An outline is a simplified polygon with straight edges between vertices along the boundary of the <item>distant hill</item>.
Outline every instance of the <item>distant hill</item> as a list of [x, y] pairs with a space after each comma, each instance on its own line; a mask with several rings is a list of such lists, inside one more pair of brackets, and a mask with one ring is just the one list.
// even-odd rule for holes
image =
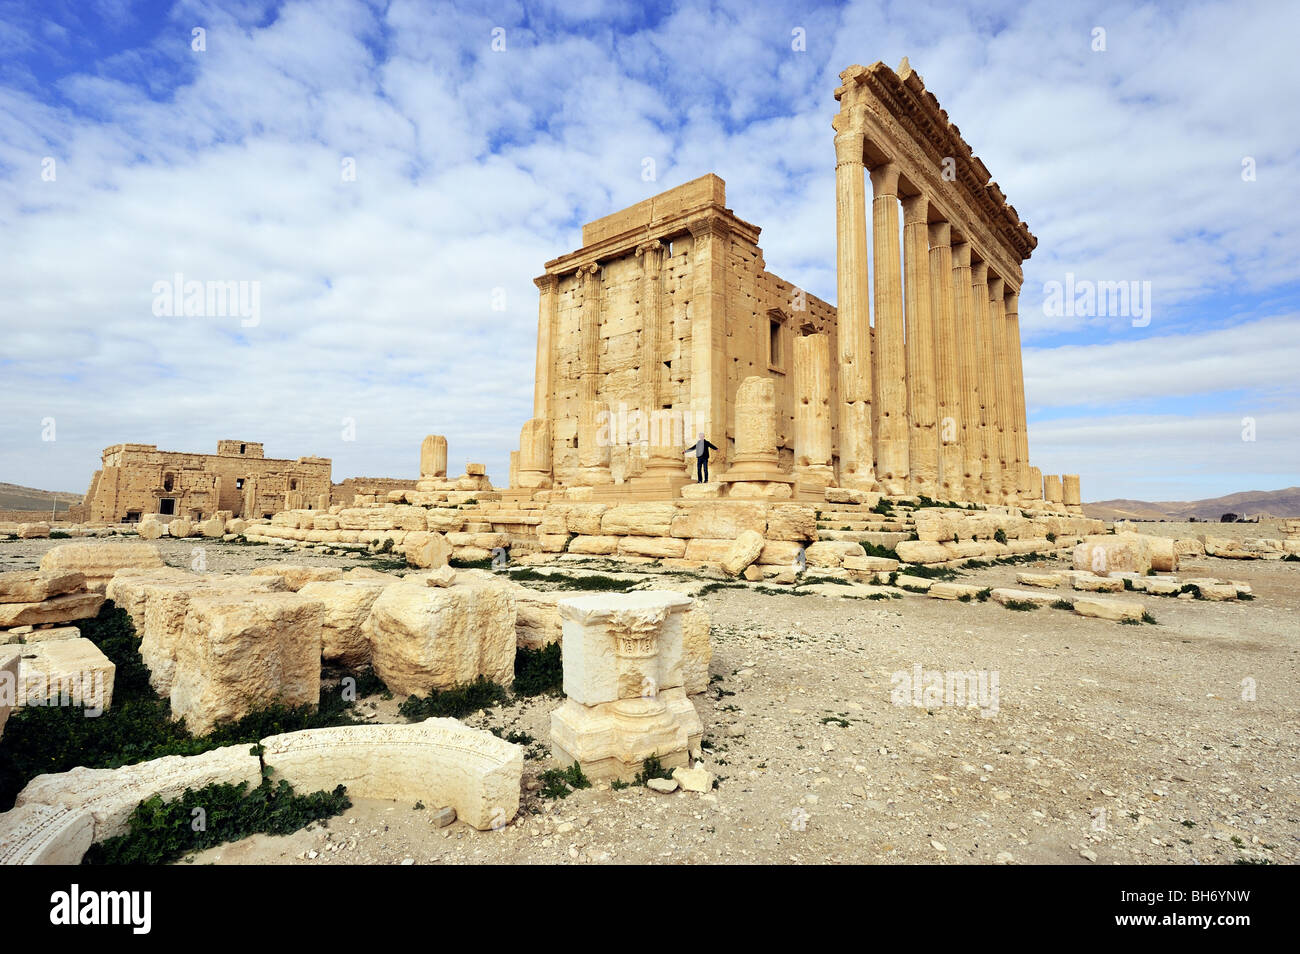
[[50, 511], [53, 505], [58, 511], [67, 511], [72, 504], [81, 504], [84, 494], [79, 493], [47, 491], [0, 482], [0, 510], [19, 510]]
[[1186, 521], [1193, 517], [1200, 521], [1218, 521], [1223, 513], [1233, 513], [1246, 518], [1258, 515], [1276, 517], [1300, 517], [1300, 486], [1271, 491], [1247, 491], [1196, 501], [1153, 502], [1125, 499], [1109, 500], [1082, 504], [1086, 516], [1104, 519], [1125, 519]]

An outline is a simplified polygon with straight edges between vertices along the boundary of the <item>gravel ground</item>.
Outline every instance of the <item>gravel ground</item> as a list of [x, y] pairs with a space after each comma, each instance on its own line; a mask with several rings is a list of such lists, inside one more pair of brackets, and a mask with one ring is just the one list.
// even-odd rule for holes
[[[1131, 627], [1049, 608], [1019, 613], [990, 602], [952, 603], [909, 593], [888, 602], [725, 589], [701, 597], [714, 615], [713, 689], [694, 699], [705, 726], [706, 764], [720, 779], [713, 793], [661, 795], [639, 787], [614, 792], [602, 784], [553, 801], [538, 797], [536, 775], [553, 764], [544, 755], [553, 698], [536, 698], [471, 716], [468, 723], [532, 734], [539, 758], [525, 761], [525, 799], [519, 818], [500, 832], [478, 833], [461, 823], [437, 829], [432, 809], [363, 799], [339, 817], [286, 837], [256, 836], [199, 854], [194, 863], [636, 863], [655, 862], [1146, 863], [1295, 862], [1300, 852], [1297, 788], [1297, 618], [1300, 564], [1206, 558], [1184, 563], [1179, 575], [1242, 579], [1254, 587], [1254, 601], [1216, 603], [1139, 595], [1159, 622]], [[996, 702], [981, 709], [939, 704], [926, 708], [891, 702], [892, 675], [920, 665], [926, 671], [978, 671], [997, 676]], [[207, 546], [209, 569], [234, 573], [271, 560], [349, 565], [356, 559], [199, 541], [159, 541], [168, 563], [187, 567], [194, 544]], [[958, 579], [984, 586], [1013, 585], [1017, 570], [1065, 568], [1061, 559], [965, 572]], [[0, 570], [33, 565], [53, 540], [0, 543]], [[396, 722], [396, 700], [370, 699], [374, 719]], [[1244, 699], [1243, 680], [1254, 680], [1254, 699]]]

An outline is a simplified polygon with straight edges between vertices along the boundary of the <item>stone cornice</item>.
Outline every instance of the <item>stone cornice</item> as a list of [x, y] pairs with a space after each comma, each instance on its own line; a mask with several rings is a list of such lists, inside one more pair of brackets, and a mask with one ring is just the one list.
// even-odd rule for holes
[[[982, 161], [975, 156], [933, 94], [926, 90], [921, 77], [904, 62], [898, 74], [880, 61], [869, 67], [852, 66], [841, 73], [841, 86], [834, 91], [841, 108], [833, 124], [838, 133], [860, 132], [891, 160], [900, 164], [908, 181], [931, 197], [936, 206], [963, 235], [970, 233], [974, 246], [1006, 280], [1018, 286], [1022, 278], [1019, 264], [1030, 255], [1038, 242], [990, 176]], [[954, 160], [957, 179], [953, 181], [941, 175], [945, 157]], [[896, 143], [900, 148], [903, 155], [892, 154]]]

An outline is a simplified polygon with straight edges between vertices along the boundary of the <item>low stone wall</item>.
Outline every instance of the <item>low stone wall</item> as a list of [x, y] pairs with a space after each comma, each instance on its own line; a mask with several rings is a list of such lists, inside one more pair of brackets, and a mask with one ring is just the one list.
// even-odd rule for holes
[[234, 745], [195, 756], [171, 756], [113, 769], [76, 768], [67, 772], [37, 776], [22, 790], [12, 811], [0, 814], [0, 865], [77, 864], [92, 844], [126, 832], [132, 812], [140, 802], [156, 795], [171, 801], [189, 790], [217, 783], [259, 785], [264, 765], [303, 793], [345, 786], [351, 796], [455, 807], [458, 818], [481, 830], [507, 825], [519, 809], [524, 749], [450, 719], [431, 719], [419, 724], [350, 726], [282, 734], [261, 740], [261, 759], [251, 745]]
[[464, 725], [454, 719], [436, 718], [409, 725], [366, 725], [307, 730], [262, 739], [263, 759], [276, 778], [285, 778], [299, 791], [327, 790], [343, 783], [351, 795], [455, 808], [459, 819], [482, 831], [505, 826], [515, 815], [519, 808], [524, 748]]

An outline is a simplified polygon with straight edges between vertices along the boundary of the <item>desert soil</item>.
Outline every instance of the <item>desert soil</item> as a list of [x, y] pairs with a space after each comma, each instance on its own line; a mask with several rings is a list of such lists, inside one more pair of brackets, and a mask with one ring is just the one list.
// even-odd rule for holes
[[[693, 698], [705, 726], [705, 765], [720, 778], [714, 792], [659, 794], [641, 786], [617, 791], [601, 783], [554, 801], [538, 797], [536, 776], [554, 764], [544, 755], [554, 697], [528, 699], [468, 717], [469, 724], [527, 733], [537, 740], [525, 765], [525, 795], [519, 817], [499, 832], [477, 832], [460, 822], [438, 829], [433, 808], [359, 799], [342, 815], [288, 836], [257, 836], [206, 851], [187, 862], [228, 864], [685, 863], [1179, 863], [1295, 862], [1300, 854], [1300, 802], [1297, 798], [1298, 619], [1300, 564], [1202, 558], [1184, 562], [1179, 575], [1241, 580], [1253, 586], [1254, 601], [1217, 603], [1135, 594], [1157, 619], [1156, 625], [1122, 625], [1049, 608], [1023, 613], [990, 602], [952, 603], [910, 593], [885, 601], [725, 589], [701, 596], [713, 617], [712, 689]], [[918, 665], [927, 671], [981, 671], [998, 677], [996, 703], [981, 709], [938, 704], [925, 708], [891, 701], [892, 676]], [[351, 564], [356, 559], [213, 542], [158, 540], [168, 562], [186, 567], [200, 542], [212, 572], [240, 572], [267, 561]], [[963, 571], [958, 580], [983, 586], [1013, 585], [1016, 571], [1066, 568], [1064, 559]], [[18, 541], [0, 545], [0, 570], [32, 566], [54, 541]], [[377, 721], [400, 721], [395, 701], [372, 697], [361, 704]], [[1165, 533], [1182, 536], [1213, 528], [1170, 523]]]

